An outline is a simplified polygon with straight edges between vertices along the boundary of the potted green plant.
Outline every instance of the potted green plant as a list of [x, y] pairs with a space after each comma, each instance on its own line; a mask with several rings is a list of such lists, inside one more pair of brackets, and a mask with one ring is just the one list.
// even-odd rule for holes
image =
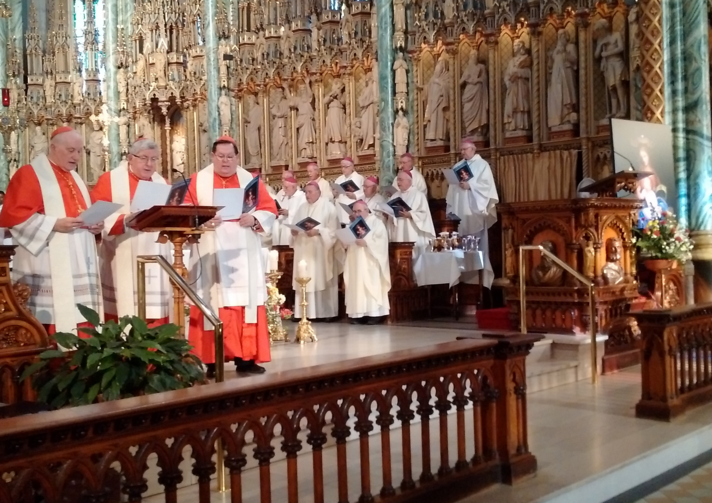
[[663, 211], [645, 222], [644, 226], [635, 230], [636, 245], [639, 249], [645, 265], [650, 271], [660, 271], [675, 268], [678, 263], [683, 264], [691, 258], [691, 252], [693, 244], [689, 236], [689, 231], [679, 224], [673, 212], [669, 211]]
[[22, 381], [32, 376], [34, 388], [38, 391], [38, 401], [47, 403], [55, 408], [83, 405], [141, 395], [186, 388], [205, 381], [201, 360], [189, 352], [192, 348], [184, 338], [176, 337], [179, 328], [171, 323], [150, 329], [145, 322], [138, 317], [124, 316], [118, 322], [110, 321], [102, 324], [98, 314], [90, 308], [80, 305], [78, 310], [93, 327], [77, 329], [88, 337], [82, 338], [72, 333], [57, 333], [52, 336], [61, 348], [45, 351], [39, 355], [40, 360], [27, 368], [21, 377]]

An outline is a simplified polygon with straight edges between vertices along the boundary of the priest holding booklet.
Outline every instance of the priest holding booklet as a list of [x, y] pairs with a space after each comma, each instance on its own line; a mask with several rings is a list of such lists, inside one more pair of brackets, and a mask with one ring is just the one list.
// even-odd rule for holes
[[[390, 242], [415, 242], [414, 257], [425, 250], [429, 240], [435, 238], [435, 231], [429, 206], [425, 195], [412, 186], [412, 175], [406, 171], [400, 171], [397, 177], [397, 182], [399, 189], [389, 200], [387, 204], [380, 207], [389, 216], [388, 223]], [[404, 211], [406, 204], [409, 209]]]
[[[460, 218], [459, 233], [463, 235], [473, 235], [480, 238], [480, 249], [484, 256], [483, 286], [490, 288], [494, 278], [494, 273], [489, 259], [488, 248], [488, 229], [497, 221], [496, 206], [499, 200], [491, 169], [488, 163], [477, 153], [473, 140], [463, 138], [460, 149], [462, 161], [453, 167], [451, 171], [445, 173], [449, 186], [446, 199], [447, 203], [447, 211], [455, 214]], [[464, 280], [468, 283], [478, 284], [478, 274]]]
[[[306, 286], [308, 307], [307, 318], [312, 319], [332, 319], [338, 315], [338, 276], [340, 272], [339, 252], [342, 248], [334, 246], [336, 242], [336, 233], [339, 227], [336, 209], [331, 201], [321, 196], [321, 192], [318, 182], [312, 180], [305, 187], [306, 202], [298, 208], [292, 221], [292, 245], [294, 249], [294, 264], [298, 264], [302, 261], [306, 261], [306, 275], [312, 279]], [[294, 275], [293, 283], [295, 294], [295, 319], [303, 317], [301, 303], [302, 299], [301, 288]]]
[[332, 185], [333, 193], [335, 200], [335, 204], [340, 223], [343, 227], [349, 223], [349, 215], [341, 206], [341, 204], [352, 205], [355, 201], [364, 197], [363, 187], [364, 181], [363, 176], [356, 172], [353, 160], [349, 157], [345, 157], [341, 162], [342, 175], [338, 177]]
[[[128, 161], [122, 161], [115, 169], [101, 175], [91, 193], [92, 202], [107, 201], [121, 204], [122, 208], [118, 212], [106, 219], [102, 243], [99, 249], [101, 280], [106, 318], [115, 320], [126, 315], [137, 316], [137, 256], [157, 254], [172, 263], [172, 243], [158, 244], [158, 232], [141, 232], [131, 228], [132, 218], [136, 213], [132, 212], [131, 205], [140, 187], [140, 192], [151, 191], [156, 186], [168, 190], [167, 182], [155, 171], [161, 161], [160, 147], [152, 139], [139, 139], [129, 149]], [[172, 290], [168, 276], [158, 264], [146, 264], [146, 314], [150, 327], [170, 322]]]
[[388, 233], [385, 226], [379, 218], [371, 213], [366, 202], [360, 199], [353, 206], [353, 213], [350, 217], [351, 223], [349, 227], [339, 232], [352, 232], [356, 240], [346, 246], [346, 256], [344, 268], [345, 302], [347, 314], [352, 324], [358, 323], [371, 325], [379, 323], [389, 312], [389, 302], [388, 293], [391, 286], [388, 243]]
[[291, 229], [284, 224], [294, 224], [294, 216], [298, 208], [306, 202], [305, 194], [299, 188], [297, 179], [291, 175], [283, 179], [283, 187], [280, 191], [276, 200], [279, 206], [278, 213], [278, 217], [275, 222], [272, 233], [273, 245], [291, 245]]
[[[205, 232], [197, 243], [192, 244], [190, 250], [189, 281], [195, 285], [197, 292], [218, 314], [224, 325], [224, 342], [226, 359], [235, 361], [237, 373], [261, 374], [265, 372], [265, 368], [257, 364], [271, 360], [266, 310], [264, 305], [267, 298], [265, 279], [266, 267], [260, 237], [270, 233], [277, 213], [276, 205], [259, 177], [253, 183], [257, 185], [255, 208], [248, 213], [218, 216], [205, 224]], [[223, 136], [214, 143], [212, 149], [212, 163], [192, 177], [186, 201], [196, 201], [199, 206], [214, 206], [217, 189], [247, 189], [254, 177], [238, 165], [239, 160], [237, 144], [231, 137]], [[194, 346], [194, 353], [208, 364], [209, 372], [214, 371], [215, 354], [213, 329], [196, 306], [190, 306], [189, 342]]]

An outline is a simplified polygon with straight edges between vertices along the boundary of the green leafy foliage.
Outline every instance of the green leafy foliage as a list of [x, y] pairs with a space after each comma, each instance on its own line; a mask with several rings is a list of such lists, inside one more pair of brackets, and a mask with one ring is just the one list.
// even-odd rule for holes
[[80, 313], [95, 327], [79, 329], [86, 338], [69, 333], [56, 333], [53, 337], [58, 345], [68, 351], [48, 350], [39, 355], [40, 361], [28, 366], [21, 376], [21, 381], [32, 377], [33, 386], [38, 392], [38, 400], [57, 408], [90, 404], [99, 401], [109, 401], [128, 397], [186, 388], [205, 381], [200, 359], [190, 353], [191, 347], [186, 340], [178, 337], [178, 326], [169, 324], [149, 329], [146, 322], [136, 317], [125, 316], [117, 322], [111, 321], [101, 324], [98, 313], [79, 304]]

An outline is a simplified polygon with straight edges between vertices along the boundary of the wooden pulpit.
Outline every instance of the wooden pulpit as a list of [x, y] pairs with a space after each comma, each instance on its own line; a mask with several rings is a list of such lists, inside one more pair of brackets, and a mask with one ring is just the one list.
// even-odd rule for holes
[[[605, 333], [614, 319], [628, 312], [631, 303], [638, 295], [633, 229], [636, 224], [641, 204], [637, 199], [615, 197], [619, 191], [634, 193], [639, 180], [650, 174], [622, 171], [581, 189], [591, 193], [597, 193], [596, 197], [498, 204], [497, 208], [501, 218], [506, 280], [505, 295], [513, 323], [519, 326], [519, 245], [544, 245], [552, 247], [558, 257], [595, 284], [595, 299], [599, 330]], [[527, 327], [530, 331], [569, 333], [586, 333], [589, 326], [588, 304], [589, 300], [587, 288], [572, 276], [547, 262], [542, 263], [539, 252], [525, 252]]]
[[[187, 271], [183, 259], [183, 246], [188, 240], [197, 241], [204, 231], [199, 228], [215, 216], [219, 208], [211, 206], [155, 206], [138, 214], [130, 226], [142, 232], [159, 232], [159, 242], [164, 243], [171, 242], [174, 248], [173, 267], [183, 278], [187, 280]], [[181, 335], [185, 335], [185, 314], [184, 310], [185, 296], [183, 292], [177, 285], [173, 283], [174, 309], [174, 321], [180, 328]]]

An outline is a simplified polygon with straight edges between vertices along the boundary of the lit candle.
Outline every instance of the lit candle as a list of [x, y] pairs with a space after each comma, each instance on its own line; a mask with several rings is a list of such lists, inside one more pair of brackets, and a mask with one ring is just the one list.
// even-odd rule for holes
[[305, 260], [301, 260], [298, 265], [298, 277], [301, 278], [306, 278], [307, 276], [307, 264]]
[[278, 264], [279, 254], [277, 250], [271, 250], [269, 253], [269, 259], [270, 271], [277, 271], [278, 269]]

